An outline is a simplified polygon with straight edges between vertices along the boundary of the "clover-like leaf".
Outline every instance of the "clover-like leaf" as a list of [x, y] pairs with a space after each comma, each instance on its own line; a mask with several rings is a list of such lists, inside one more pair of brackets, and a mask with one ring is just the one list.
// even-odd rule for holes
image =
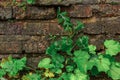
[[96, 61], [96, 65], [95, 65], [97, 68], [99, 72], [103, 72], [101, 71], [106, 72], [110, 69], [110, 67], [111, 63], [109, 59], [104, 57], [103, 55], [99, 55], [98, 59], [97, 57], [96, 59], [95, 63]]
[[89, 56], [88, 52], [80, 50], [76, 51], [75, 50], [74, 55], [75, 55], [73, 59], [75, 63], [76, 63], [78, 68], [79, 68], [81, 72], [86, 73], [87, 71], [87, 67], [88, 59], [90, 58], [90, 54]]
[[0, 78], [2, 78], [6, 73], [7, 72], [3, 69], [0, 69]]
[[38, 65], [39, 68], [47, 68], [45, 69], [51, 68], [55, 65], [51, 64], [51, 59], [49, 58], [45, 58], [41, 60]]
[[117, 64], [113, 63], [111, 66], [109, 72], [108, 70], [108, 75], [114, 80], [120, 80], [120, 63], [115, 63]]
[[27, 0], [27, 3], [30, 4], [34, 4], [35, 2], [35, 0]]
[[86, 36], [81, 36], [83, 37], [79, 37], [77, 41], [76, 40], [76, 44], [79, 46], [77, 47], [81, 47], [79, 48], [86, 51], [88, 51], [88, 37]]
[[41, 76], [38, 74], [33, 73], [29, 73], [29, 74], [23, 76], [22, 79], [23, 80], [41, 80]]
[[96, 46], [92, 45], [89, 45], [88, 48], [89, 48], [89, 52], [92, 54], [96, 54]]
[[74, 28], [76, 32], [77, 31], [78, 31], [82, 29], [83, 27], [84, 29], [84, 24], [83, 23], [78, 21], [76, 27]]
[[106, 50], [106, 54], [108, 54], [112, 56], [117, 55], [120, 51], [120, 43], [116, 41], [112, 40], [106, 40], [104, 43], [104, 44], [107, 49]]

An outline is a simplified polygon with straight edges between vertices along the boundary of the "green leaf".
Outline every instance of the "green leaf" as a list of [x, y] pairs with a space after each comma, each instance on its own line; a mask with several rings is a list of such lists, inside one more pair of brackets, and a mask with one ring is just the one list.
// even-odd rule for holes
[[95, 67], [96, 62], [96, 58], [90, 58], [92, 59], [88, 60], [87, 65], [87, 70], [91, 70], [93, 67], [94, 65]]
[[73, 42], [72, 39], [71, 39], [67, 37], [62, 37], [61, 40], [56, 41], [50, 45], [51, 46], [47, 48], [46, 53], [46, 54], [53, 55], [57, 54], [57, 51], [61, 51], [70, 53], [71, 50], [73, 45], [72, 46]]
[[74, 53], [74, 58], [73, 59], [75, 63], [76, 63], [78, 68], [79, 68], [81, 72], [86, 73], [87, 71], [87, 67], [88, 59], [90, 58], [90, 54], [89, 56], [88, 52], [80, 50], [76, 51]]
[[77, 69], [73, 72], [75, 73], [63, 73], [58, 80], [89, 80], [88, 75], [81, 73], [79, 69]]
[[23, 69], [26, 65], [25, 66], [26, 62], [26, 57], [23, 58], [18, 60], [16, 59], [12, 59], [12, 57], [8, 57], [7, 61], [6, 59], [4, 59], [2, 60], [1, 65], [2, 69], [6, 70], [4, 71], [7, 72], [9, 76], [13, 76], [17, 75], [18, 72]]
[[78, 21], [77, 24], [78, 25], [74, 28], [76, 32], [77, 31], [78, 31], [84, 28], [84, 24], [83, 23]]
[[30, 73], [22, 77], [22, 80], [41, 80], [41, 78], [39, 74], [36, 74]]
[[[108, 70], [108, 75], [114, 80], [119, 80], [120, 78], [120, 63], [115, 63], [117, 64], [113, 63], [111, 66], [109, 72]], [[118, 67], [118, 65], [119, 65], [119, 66]]]
[[74, 73], [75, 73], [75, 76], [77, 78], [72, 80], [89, 80], [89, 79], [88, 75], [83, 73], [78, 69], [76, 69]]
[[106, 72], [110, 69], [110, 67], [111, 63], [109, 59], [104, 57], [102, 54], [98, 56], [98, 59], [97, 57], [95, 63], [96, 61], [96, 65], [95, 65], [98, 69], [99, 72], [103, 72], [101, 71]]
[[2, 78], [6, 73], [7, 72], [3, 69], [0, 69], [0, 78]]
[[51, 59], [49, 58], [45, 58], [41, 60], [38, 65], [39, 68], [46, 68], [46, 69], [54, 67], [53, 63], [52, 65], [51, 63]]
[[89, 45], [88, 48], [89, 48], [89, 52], [92, 54], [96, 54], [96, 46], [92, 45]]
[[76, 43], [80, 48], [81, 49], [87, 51], [88, 51], [88, 37], [86, 36], [85, 36], [78, 38], [78, 40], [76, 42]]
[[120, 43], [116, 41], [112, 40], [106, 40], [104, 43], [104, 44], [107, 49], [106, 50], [106, 54], [108, 54], [112, 56], [117, 55], [120, 51]]
[[27, 0], [27, 3], [30, 4], [34, 4], [35, 2], [35, 0]]
[[51, 72], [52, 71], [59, 74], [59, 72], [61, 72], [60, 68], [61, 70], [64, 66], [63, 63], [65, 60], [63, 56], [59, 54], [55, 54], [55, 55], [50, 56], [52, 57], [52, 63], [54, 66], [54, 68], [51, 68]]
[[90, 72], [91, 72], [91, 75], [94, 76], [98, 75], [99, 73], [98, 69], [96, 68], [98, 67], [93, 66], [93, 67]]
[[74, 67], [69, 65], [70, 66], [66, 66], [66, 71], [68, 72], [72, 72], [74, 69]]
[[65, 31], [70, 31], [68, 32], [72, 31], [73, 23], [71, 22], [69, 17], [67, 16], [67, 12], [61, 12], [60, 9], [60, 7], [57, 11], [57, 16], [59, 24], [61, 24]]

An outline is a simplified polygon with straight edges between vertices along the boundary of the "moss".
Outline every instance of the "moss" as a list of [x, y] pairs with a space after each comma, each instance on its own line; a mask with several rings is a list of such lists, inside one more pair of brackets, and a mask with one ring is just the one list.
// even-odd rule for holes
[[116, 2], [112, 2], [109, 4], [113, 5], [117, 5], [120, 4], [120, 3]]

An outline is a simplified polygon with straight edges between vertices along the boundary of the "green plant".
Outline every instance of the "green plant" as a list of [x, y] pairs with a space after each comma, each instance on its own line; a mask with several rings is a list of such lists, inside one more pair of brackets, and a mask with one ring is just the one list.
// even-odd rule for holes
[[25, 66], [26, 62], [26, 57], [23, 58], [18, 60], [16, 59], [14, 59], [10, 56], [6, 59], [3, 58], [1, 63], [0, 64], [1, 69], [0, 70], [0, 78], [7, 74], [8, 75], [11, 77], [15, 77], [18, 73], [19, 71], [23, 69], [26, 65]]
[[[53, 76], [50, 76], [51, 74], [48, 74], [48, 76], [44, 75], [44, 77], [46, 77], [51, 80], [89, 80], [89, 76], [92, 75], [96, 75], [101, 72], [105, 72], [110, 77], [113, 79], [120, 79], [120, 72], [119, 74], [120, 68], [120, 63], [115, 61], [115, 60], [114, 56], [118, 54], [120, 51], [120, 43], [116, 41], [112, 40], [106, 40], [104, 43], [104, 44], [106, 48], [105, 52], [101, 53], [97, 53], [96, 50], [96, 46], [92, 45], [89, 45], [88, 37], [86, 36], [82, 36], [78, 37], [78, 39], [74, 41], [73, 39], [76, 33], [84, 27], [83, 23], [79, 22], [77, 22], [77, 25], [75, 25], [71, 22], [69, 17], [67, 16], [67, 12], [60, 12], [60, 8], [57, 13], [58, 13], [57, 18], [58, 16], [58, 22], [63, 26], [64, 30], [68, 32], [68, 36], [62, 36], [60, 40], [54, 42], [47, 48], [46, 53], [46, 54], [50, 56], [49, 58], [45, 58], [42, 60], [40, 62], [38, 66], [38, 67], [49, 71]], [[95, 68], [97, 72], [95, 74]]]
[[[79, 36], [78, 39], [74, 40], [75, 35], [84, 28], [84, 27], [83, 23], [79, 22], [77, 22], [77, 25], [74, 25], [71, 21], [66, 12], [62, 12], [61, 13], [60, 8], [57, 13], [58, 14], [57, 16], [59, 24], [63, 26], [64, 30], [68, 33], [68, 35], [62, 36], [60, 39], [53, 42], [51, 44], [46, 50], [46, 55], [50, 56], [45, 58], [44, 58], [39, 62], [38, 67], [40, 69], [27, 73], [23, 73], [26, 75], [23, 75], [21, 79], [24, 80], [89, 80], [91, 75], [97, 75], [102, 72], [106, 73], [110, 77], [114, 80], [119, 80], [120, 78], [120, 62], [117, 62], [114, 57], [115, 56], [120, 52], [120, 43], [114, 40], [106, 40], [104, 43], [105, 48], [106, 48], [104, 52], [97, 52], [96, 48], [97, 47], [93, 45], [89, 45], [89, 40], [87, 36]], [[3, 77], [7, 74], [12, 77], [17, 75], [20, 70], [23, 70], [24, 66], [25, 68], [26, 59], [25, 57], [19, 60], [8, 57], [8, 59], [3, 59], [0, 65], [1, 69], [0, 70], [0, 78], [4, 79]]]
[[35, 4], [36, 0], [12, 0], [12, 6], [17, 6], [23, 9], [24, 11], [26, 8], [28, 3], [29, 4]]
[[35, 0], [27, 0], [27, 3], [30, 4], [34, 4], [35, 2]]

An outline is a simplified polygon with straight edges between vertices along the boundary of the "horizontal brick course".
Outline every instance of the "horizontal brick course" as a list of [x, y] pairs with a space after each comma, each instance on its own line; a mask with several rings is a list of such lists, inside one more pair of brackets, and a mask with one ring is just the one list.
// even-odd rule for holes
[[[0, 52], [3, 53], [22, 53], [22, 47], [21, 42], [17, 42], [13, 41], [15, 42], [0, 42]], [[6, 38], [7, 38], [7, 37], [6, 36]]]
[[14, 7], [13, 10], [13, 18], [18, 19], [52, 19], [56, 17], [55, 9], [52, 7], [39, 7], [31, 6], [27, 6], [25, 10], [23, 8], [19, 7]]
[[5, 19], [11, 19], [12, 17], [12, 7], [7, 7], [3, 8], [5, 7], [0, 7], [0, 20], [3, 19], [7, 20]]
[[91, 17], [92, 15], [92, 8], [88, 5], [72, 5], [74, 6], [64, 8], [63, 6], [63, 11], [65, 11], [69, 13], [70, 17], [78, 18], [82, 18]]
[[92, 11], [93, 13], [99, 17], [109, 17], [116, 16], [120, 16], [120, 5], [116, 5], [104, 4], [100, 4], [98, 5], [91, 5]]

